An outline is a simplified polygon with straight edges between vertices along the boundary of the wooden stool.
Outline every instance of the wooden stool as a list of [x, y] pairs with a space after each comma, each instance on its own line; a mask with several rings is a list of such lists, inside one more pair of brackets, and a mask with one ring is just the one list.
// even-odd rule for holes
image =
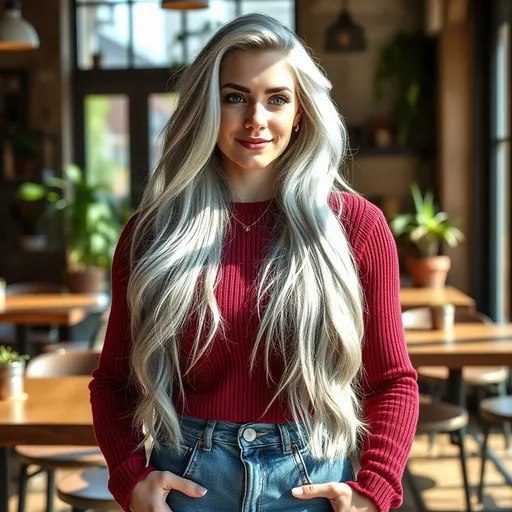
[[[74, 468], [78, 469], [102, 466], [106, 464], [98, 446], [40, 446], [28, 445], [26, 446], [16, 446], [15, 450], [20, 459], [20, 473], [18, 485], [18, 512], [25, 512], [28, 482], [31, 477], [41, 472], [45, 472], [47, 476], [46, 493], [46, 512], [53, 512], [53, 506], [55, 490], [55, 470], [59, 468]], [[41, 378], [74, 375], [89, 375], [98, 365], [100, 355], [99, 351], [89, 351], [57, 352], [40, 355], [31, 359], [27, 366], [26, 377]], [[39, 466], [40, 468], [29, 474], [29, 466]]]
[[[484, 475], [485, 463], [488, 456], [488, 439], [492, 424], [497, 423], [503, 423], [512, 424], [512, 396], [508, 396], [504, 397], [500, 396], [483, 400], [479, 405], [480, 414], [486, 422], [484, 429], [484, 439], [482, 444], [481, 459], [481, 465], [480, 482], [478, 490], [478, 502], [481, 503], [483, 497]], [[505, 477], [509, 485], [512, 485], [512, 478]]]
[[107, 485], [109, 476], [107, 468], [100, 468], [81, 471], [72, 474], [65, 478], [57, 484], [57, 496], [64, 502], [72, 506], [72, 512], [84, 512], [89, 509], [102, 510], [121, 510], [121, 507], [115, 501], [109, 491]]
[[[466, 453], [464, 445], [464, 440], [468, 423], [468, 413], [464, 408], [443, 402], [436, 402], [430, 403], [420, 400], [419, 417], [416, 434], [451, 433], [455, 443], [459, 446], [462, 475], [464, 484], [466, 504], [466, 511], [471, 512], [472, 510], [466, 463]], [[416, 487], [408, 468], [406, 468], [405, 476], [408, 480], [410, 489], [414, 499], [417, 511], [425, 511], [426, 509], [420, 494]]]
[[[55, 470], [62, 468], [88, 468], [102, 466], [106, 465], [104, 458], [98, 447], [92, 446], [36, 446], [16, 446], [15, 450], [21, 464], [20, 471], [18, 495], [18, 512], [24, 512], [26, 509], [26, 498], [28, 482], [29, 478], [43, 471], [46, 472], [47, 481], [46, 492], [47, 511], [53, 511], [53, 506], [55, 482]], [[41, 466], [41, 468], [29, 474], [29, 467], [33, 465]]]

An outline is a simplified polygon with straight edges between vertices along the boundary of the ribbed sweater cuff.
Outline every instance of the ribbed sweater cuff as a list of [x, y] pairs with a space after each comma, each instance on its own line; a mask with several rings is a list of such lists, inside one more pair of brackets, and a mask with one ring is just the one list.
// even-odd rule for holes
[[146, 457], [135, 456], [126, 460], [114, 469], [110, 474], [108, 487], [112, 495], [116, 501], [122, 508], [123, 512], [131, 512], [129, 508], [129, 504], [132, 492], [137, 483], [147, 476], [151, 472], [158, 469], [152, 466], [146, 466]]
[[382, 477], [374, 473], [366, 472], [362, 475], [360, 471], [357, 478], [357, 481], [350, 481], [346, 483], [355, 491], [360, 494], [365, 496], [374, 502], [379, 512], [389, 512], [391, 508], [395, 508], [401, 505], [401, 496], [397, 496], [396, 490]]

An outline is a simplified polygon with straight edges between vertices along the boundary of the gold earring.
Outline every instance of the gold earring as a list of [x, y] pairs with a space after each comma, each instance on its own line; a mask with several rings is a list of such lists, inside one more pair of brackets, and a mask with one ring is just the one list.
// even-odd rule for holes
[[299, 131], [299, 127], [300, 127], [299, 123], [297, 123], [294, 128], [294, 131], [297, 132]]

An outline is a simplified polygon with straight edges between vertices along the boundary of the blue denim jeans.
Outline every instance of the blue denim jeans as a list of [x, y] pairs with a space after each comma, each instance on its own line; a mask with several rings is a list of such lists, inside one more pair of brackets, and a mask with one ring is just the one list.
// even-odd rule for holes
[[242, 424], [182, 417], [182, 429], [184, 440], [184, 451], [180, 454], [174, 447], [151, 451], [150, 464], [161, 470], [166, 470], [198, 483], [209, 491], [201, 498], [191, 498], [177, 491], [170, 491], [167, 501], [173, 512], [268, 512], [272, 511], [295, 512], [332, 512], [332, 507], [328, 499], [318, 498], [305, 501], [296, 498], [290, 493], [293, 487], [314, 483], [341, 482], [353, 480], [354, 474], [350, 460], [346, 456], [330, 461], [314, 460], [300, 439], [296, 428], [291, 424], [248, 423]]

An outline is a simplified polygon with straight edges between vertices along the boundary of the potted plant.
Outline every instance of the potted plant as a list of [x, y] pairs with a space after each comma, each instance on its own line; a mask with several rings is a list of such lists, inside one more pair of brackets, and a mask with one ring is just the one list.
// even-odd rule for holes
[[25, 250], [36, 251], [43, 250], [46, 246], [46, 235], [43, 228], [44, 222], [48, 220], [54, 210], [54, 205], [60, 198], [59, 194], [53, 189], [53, 185], [51, 180], [47, 183], [41, 183], [29, 182], [23, 183], [17, 188], [11, 210], [11, 214], [14, 221], [17, 222], [20, 228], [20, 244]]
[[417, 184], [413, 182], [411, 189], [415, 209], [415, 213], [405, 213], [397, 215], [390, 221], [390, 227], [396, 239], [404, 239], [415, 248], [415, 254], [407, 256], [406, 261], [407, 269], [415, 285], [433, 288], [440, 288], [444, 286], [451, 263], [449, 256], [440, 255], [442, 242], [447, 243], [450, 247], [454, 247], [465, 238], [463, 233], [449, 222], [447, 214], [437, 209], [434, 203], [433, 194], [429, 191], [423, 197]]
[[21, 355], [10, 347], [6, 347], [2, 345], [0, 348], [0, 400], [5, 400], [18, 398], [22, 398], [24, 394], [23, 379], [26, 361], [29, 357], [26, 355]]
[[63, 210], [66, 235], [67, 255], [66, 283], [69, 290], [73, 293], [97, 293], [103, 290], [106, 280], [106, 269], [110, 267], [111, 262], [125, 216], [125, 205], [116, 200], [103, 185], [89, 184], [83, 171], [77, 165], [71, 164], [65, 167], [67, 193], [59, 208]]

